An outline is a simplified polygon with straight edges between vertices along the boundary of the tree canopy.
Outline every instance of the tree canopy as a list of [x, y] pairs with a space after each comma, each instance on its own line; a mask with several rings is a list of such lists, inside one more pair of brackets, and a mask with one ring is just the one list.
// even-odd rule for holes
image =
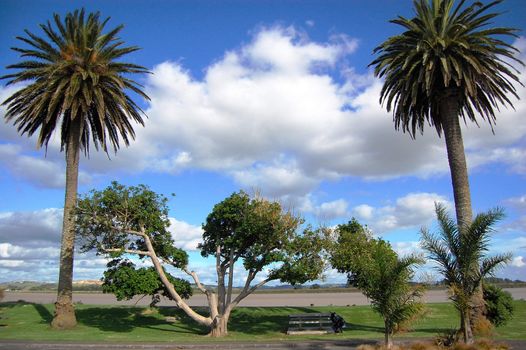
[[464, 7], [466, 1], [442, 0], [413, 0], [415, 15], [412, 19], [399, 16], [391, 22], [400, 26], [405, 30], [401, 34], [391, 37], [377, 47], [374, 52], [380, 55], [370, 64], [375, 67], [375, 75], [386, 80], [381, 91], [380, 101], [386, 103], [388, 111], [393, 110], [396, 130], [400, 128], [414, 137], [417, 131], [423, 132], [426, 121], [436, 128], [437, 132], [441, 133], [445, 123], [444, 114], [440, 109], [441, 103], [452, 94], [459, 104], [455, 112], [461, 117], [477, 123], [477, 115], [493, 126], [496, 120], [495, 111], [502, 104], [512, 106], [510, 96], [518, 97], [514, 83], [519, 84], [518, 71], [513, 64], [523, 64], [515, 55], [520, 51], [504, 39], [517, 37], [517, 29], [505, 27], [491, 27], [491, 21], [500, 14], [487, 12], [503, 1], [499, 0], [484, 4], [478, 1]]
[[[124, 186], [114, 182], [111, 186], [101, 191], [94, 190], [79, 199], [77, 214], [77, 232], [83, 240], [83, 248], [87, 250], [94, 249], [99, 253], [116, 259], [109, 265], [105, 275], [105, 290], [114, 293], [120, 298], [128, 298], [136, 294], [146, 294], [161, 293], [168, 296], [195, 321], [210, 328], [211, 335], [216, 336], [226, 335], [230, 313], [241, 301], [259, 287], [273, 280], [294, 284], [320, 278], [325, 268], [323, 252], [325, 247], [325, 238], [323, 230], [314, 230], [309, 227], [301, 228], [302, 220], [291, 212], [283, 210], [280, 204], [260, 197], [252, 198], [243, 192], [233, 194], [215, 206], [203, 225], [203, 240], [199, 247], [203, 256], [216, 258], [217, 291], [202, 284], [196, 272], [188, 269], [188, 256], [186, 252], [174, 246], [173, 238], [168, 229], [170, 222], [168, 216], [167, 198], [152, 191], [146, 186]], [[188, 282], [168, 275], [165, 265], [178, 269], [192, 278], [198, 289], [206, 295], [210, 311], [203, 315], [189, 307], [183, 299], [191, 294]], [[242, 262], [247, 274], [241, 290], [238, 295], [233, 295], [235, 264], [238, 260]], [[136, 255], [142, 258], [149, 258], [154, 266], [150, 268], [138, 268], [126, 257]], [[256, 283], [257, 274], [262, 275]]]

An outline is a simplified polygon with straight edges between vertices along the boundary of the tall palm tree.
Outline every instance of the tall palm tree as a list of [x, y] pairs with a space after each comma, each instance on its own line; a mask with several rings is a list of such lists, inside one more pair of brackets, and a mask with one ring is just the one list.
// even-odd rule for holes
[[440, 231], [436, 234], [431, 234], [425, 227], [421, 231], [421, 245], [428, 253], [428, 257], [437, 263], [439, 271], [443, 274], [446, 283], [452, 294], [451, 298], [460, 315], [461, 321], [460, 327], [463, 332], [464, 342], [469, 343], [473, 342], [473, 337], [470, 320], [472, 308], [477, 306], [472, 303], [473, 296], [478, 292], [483, 278], [490, 274], [500, 265], [507, 262], [511, 259], [511, 254], [502, 254], [490, 257], [485, 256], [489, 249], [489, 238], [493, 225], [503, 217], [503, 212], [499, 209], [492, 210], [486, 213], [479, 214], [469, 225], [459, 226], [449, 217], [444, 207], [437, 203], [436, 210]]
[[110, 18], [101, 21], [99, 12], [86, 15], [83, 9], [66, 14], [64, 22], [58, 14], [54, 14], [54, 26], [50, 21], [39, 26], [47, 36], [43, 38], [25, 30], [26, 36], [16, 37], [29, 48], [13, 48], [25, 60], [7, 67], [18, 71], [0, 78], [9, 80], [7, 84], [31, 82], [2, 103], [7, 106], [6, 121], [13, 123], [21, 134], [32, 135], [38, 133], [37, 145], [47, 147], [53, 134], [60, 125], [61, 151], [65, 151], [66, 163], [66, 183], [58, 294], [52, 326], [61, 329], [71, 328], [77, 324], [72, 301], [72, 289], [75, 217], [73, 213], [77, 198], [79, 155], [82, 150], [88, 156], [90, 139], [97, 150], [101, 147], [107, 154], [109, 146], [117, 152], [121, 138], [126, 146], [135, 135], [131, 121], [144, 125], [142, 109], [124, 92], [128, 89], [147, 99], [139, 84], [127, 77], [131, 73], [148, 73], [147, 68], [133, 64], [116, 61], [126, 54], [136, 51], [138, 47], [124, 47], [117, 35], [123, 27], [122, 25], [103, 34], [104, 27]]
[[415, 18], [409, 19], [400, 16], [391, 22], [402, 26], [405, 30], [402, 34], [391, 37], [373, 51], [379, 55], [371, 64], [375, 69], [375, 75], [385, 79], [379, 103], [386, 103], [388, 112], [392, 110], [395, 128], [407, 132], [414, 138], [417, 132], [423, 133], [425, 121], [436, 128], [438, 135], [444, 134], [453, 188], [458, 225], [470, 224], [472, 213], [468, 175], [459, 118], [468, 119], [478, 125], [477, 117], [486, 121], [493, 128], [496, 121], [495, 109], [502, 105], [513, 106], [509, 96], [518, 96], [512, 82], [519, 82], [517, 70], [513, 68], [512, 63], [524, 64], [513, 55], [519, 50], [499, 38], [516, 37], [516, 29], [503, 27], [488, 27], [498, 14], [486, 12], [503, 0], [493, 1], [484, 6], [480, 1], [464, 7], [466, 1], [462, 0], [454, 7], [454, 0], [414, 0]]

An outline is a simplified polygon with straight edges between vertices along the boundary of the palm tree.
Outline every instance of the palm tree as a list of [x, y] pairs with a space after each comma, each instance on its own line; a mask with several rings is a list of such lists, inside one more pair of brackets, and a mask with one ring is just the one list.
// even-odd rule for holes
[[459, 118], [466, 119], [478, 124], [477, 117], [486, 121], [493, 128], [496, 121], [495, 111], [501, 104], [512, 106], [510, 95], [518, 97], [512, 82], [519, 82], [517, 70], [511, 66], [513, 62], [524, 64], [513, 55], [519, 51], [511, 45], [499, 39], [499, 37], [516, 37], [516, 29], [503, 27], [488, 28], [489, 22], [499, 14], [486, 12], [503, 0], [493, 1], [486, 5], [476, 2], [464, 8], [465, 0], [460, 0], [456, 7], [453, 0], [414, 0], [415, 18], [409, 19], [400, 16], [391, 22], [402, 26], [405, 30], [402, 34], [389, 38], [373, 51], [379, 55], [370, 65], [375, 66], [375, 75], [385, 79], [380, 98], [380, 103], [386, 103], [388, 112], [392, 110], [395, 128], [407, 132], [414, 138], [417, 132], [423, 133], [425, 121], [436, 128], [438, 135], [444, 134], [453, 188], [458, 225], [468, 225], [472, 219], [472, 211], [468, 175]]
[[124, 26], [119, 26], [104, 34], [103, 30], [109, 18], [101, 22], [99, 13], [91, 13], [86, 17], [83, 9], [67, 14], [63, 22], [59, 15], [54, 14], [54, 27], [50, 21], [40, 26], [47, 37], [42, 38], [25, 29], [26, 36], [16, 37], [30, 48], [14, 48], [24, 60], [7, 68], [19, 70], [0, 79], [9, 79], [7, 84], [30, 82], [2, 103], [7, 106], [6, 121], [14, 124], [20, 133], [30, 136], [38, 132], [37, 147], [47, 146], [58, 125], [60, 129], [61, 151], [65, 151], [66, 163], [66, 183], [58, 294], [52, 326], [61, 329], [71, 328], [77, 324], [72, 301], [72, 289], [75, 217], [72, 210], [76, 207], [78, 178], [79, 155], [82, 150], [88, 156], [90, 139], [97, 150], [101, 147], [107, 154], [109, 145], [116, 153], [121, 138], [126, 146], [135, 135], [131, 121], [144, 125], [141, 108], [124, 92], [129, 89], [149, 100], [138, 84], [125, 75], [132, 73], [148, 73], [147, 68], [133, 64], [116, 61], [126, 54], [136, 51], [139, 47], [124, 47], [117, 35]]
[[490, 257], [485, 256], [489, 249], [489, 238], [493, 225], [503, 217], [503, 210], [496, 209], [480, 214], [467, 226], [458, 226], [448, 215], [445, 208], [437, 203], [436, 212], [440, 230], [438, 234], [431, 234], [425, 227], [421, 231], [421, 245], [428, 253], [428, 258], [438, 263], [438, 268], [451, 292], [451, 298], [460, 315], [461, 323], [460, 327], [463, 332], [464, 342], [469, 343], [473, 342], [473, 336], [470, 321], [472, 308], [477, 306], [472, 303], [473, 298], [480, 288], [483, 278], [490, 274], [500, 265], [507, 262], [511, 259], [511, 254], [502, 254]]

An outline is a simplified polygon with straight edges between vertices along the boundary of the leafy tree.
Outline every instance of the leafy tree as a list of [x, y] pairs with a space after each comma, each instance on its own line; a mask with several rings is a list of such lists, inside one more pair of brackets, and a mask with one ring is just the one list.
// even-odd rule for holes
[[[222, 336], [228, 333], [227, 325], [232, 310], [245, 298], [258, 288], [273, 280], [294, 284], [319, 278], [324, 269], [323, 250], [325, 242], [323, 232], [306, 228], [300, 235], [297, 231], [302, 221], [290, 212], [284, 212], [280, 204], [260, 198], [251, 198], [244, 192], [235, 193], [216, 205], [203, 226], [203, 241], [199, 246], [203, 256], [216, 258], [217, 292], [203, 285], [195, 272], [188, 269], [188, 257], [185, 252], [175, 247], [169, 230], [167, 199], [155, 193], [144, 185], [127, 187], [115, 182], [103, 191], [93, 191], [79, 200], [78, 209], [77, 232], [84, 241], [83, 249], [95, 249], [98, 253], [118, 257], [128, 254], [134, 254], [151, 260], [168, 296], [192, 319], [202, 325], [209, 327], [211, 336]], [[105, 274], [113, 282], [109, 285], [124, 297], [135, 294], [137, 288], [143, 288], [142, 292], [150, 294], [156, 284], [150, 270], [140, 272], [130, 263], [117, 263]], [[203, 315], [192, 309], [184, 300], [185, 286], [176, 286], [163, 268], [166, 264], [182, 271], [191, 277], [198, 289], [206, 295], [209, 307], [208, 314]], [[248, 273], [241, 291], [236, 296], [232, 295], [236, 262], [241, 262]], [[138, 279], [138, 286], [131, 286], [131, 279]], [[263, 271], [267, 273], [256, 282], [257, 275]], [[123, 281], [115, 284], [116, 278]], [[128, 293], [127, 288], [133, 289]]]
[[[164, 296], [173, 301], [173, 299], [161, 280], [158, 274], [153, 267], [145, 268], [136, 268], [134, 263], [127, 259], [114, 259], [108, 263], [108, 268], [104, 273], [102, 289], [104, 293], [111, 293], [115, 295], [118, 300], [128, 300], [137, 295], [148, 295], [152, 297], [152, 305], [156, 304], [160, 295]], [[164, 270], [167, 278], [181, 297], [186, 299], [192, 296], [192, 289], [190, 283], [186, 280], [174, 277]]]
[[451, 298], [460, 314], [464, 343], [473, 343], [473, 336], [470, 322], [471, 312], [474, 307], [479, 307], [471, 302], [485, 277], [491, 274], [500, 265], [507, 262], [511, 259], [511, 254], [503, 254], [490, 257], [486, 256], [489, 249], [489, 240], [493, 225], [503, 217], [502, 210], [496, 209], [477, 215], [471, 224], [467, 226], [458, 226], [448, 215], [445, 208], [441, 204], [436, 204], [436, 212], [440, 230], [437, 234], [432, 234], [425, 227], [421, 231], [421, 245], [428, 253], [428, 257], [438, 264], [437, 268], [444, 277], [445, 281], [451, 292]]
[[425, 122], [434, 126], [439, 136], [444, 134], [452, 180], [458, 225], [469, 225], [472, 219], [472, 213], [468, 174], [459, 119], [468, 119], [478, 125], [477, 116], [489, 123], [492, 128], [496, 121], [495, 111], [502, 104], [512, 106], [510, 96], [518, 97], [513, 82], [519, 83], [518, 72], [509, 62], [523, 64], [514, 55], [519, 50], [499, 38], [516, 37], [516, 29], [504, 27], [489, 27], [492, 20], [499, 14], [486, 12], [503, 1], [499, 0], [484, 4], [478, 1], [468, 6], [462, 0], [455, 6], [454, 0], [413, 0], [415, 17], [410, 19], [400, 16], [391, 22], [405, 28], [404, 32], [388, 39], [374, 50], [380, 55], [371, 63], [375, 68], [376, 76], [386, 78], [381, 92], [380, 103], [386, 103], [388, 111], [393, 111], [395, 128], [407, 132], [414, 138], [417, 132], [423, 133]]
[[513, 303], [513, 299], [510, 293], [495, 285], [483, 283], [483, 296], [486, 304], [485, 311], [485, 315], [492, 324], [497, 327], [504, 325], [513, 318], [514, 308]]
[[354, 218], [349, 222], [336, 228], [336, 239], [330, 249], [331, 255], [330, 259], [332, 266], [342, 273], [347, 273], [349, 284], [361, 290], [363, 294], [370, 299], [373, 309], [383, 317], [385, 328], [385, 344], [387, 348], [392, 348], [392, 337], [401, 327], [415, 318], [423, 309], [423, 304], [418, 300], [423, 294], [423, 287], [411, 287], [409, 283], [414, 274], [413, 270], [415, 265], [423, 264], [422, 260], [415, 256], [399, 258], [387, 241], [373, 238], [369, 231]]
[[54, 14], [54, 23], [39, 25], [45, 34], [44, 39], [26, 30], [26, 36], [16, 37], [29, 48], [12, 48], [25, 59], [6, 68], [19, 70], [0, 79], [9, 79], [7, 85], [23, 82], [30, 82], [2, 103], [7, 106], [6, 121], [13, 123], [21, 134], [32, 135], [38, 132], [37, 147], [47, 146], [56, 129], [60, 128], [61, 150], [66, 152], [66, 181], [58, 294], [52, 326], [61, 329], [71, 328], [77, 324], [72, 301], [72, 290], [75, 218], [72, 212], [76, 205], [77, 195], [79, 157], [80, 151], [89, 154], [90, 137], [96, 149], [102, 148], [107, 154], [109, 145], [115, 152], [119, 147], [120, 138], [127, 146], [135, 134], [130, 120], [143, 124], [142, 111], [125, 91], [128, 89], [147, 99], [139, 84], [130, 79], [129, 73], [148, 73], [146, 68], [130, 63], [117, 62], [121, 57], [139, 49], [135, 47], [122, 47], [123, 43], [117, 36], [123, 27], [119, 26], [105, 33], [104, 28], [110, 18], [101, 21], [99, 12], [85, 16], [84, 10], [78, 10], [68, 13], [63, 22], [59, 14]]

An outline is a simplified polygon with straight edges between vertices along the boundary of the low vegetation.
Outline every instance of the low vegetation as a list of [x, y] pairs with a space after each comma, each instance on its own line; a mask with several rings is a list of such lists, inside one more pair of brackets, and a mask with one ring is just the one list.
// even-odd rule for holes
[[483, 289], [483, 295], [485, 303], [485, 316], [494, 326], [499, 327], [509, 322], [513, 317], [514, 312], [513, 299], [510, 293], [501, 289], [500, 287], [489, 284], [484, 284]]

